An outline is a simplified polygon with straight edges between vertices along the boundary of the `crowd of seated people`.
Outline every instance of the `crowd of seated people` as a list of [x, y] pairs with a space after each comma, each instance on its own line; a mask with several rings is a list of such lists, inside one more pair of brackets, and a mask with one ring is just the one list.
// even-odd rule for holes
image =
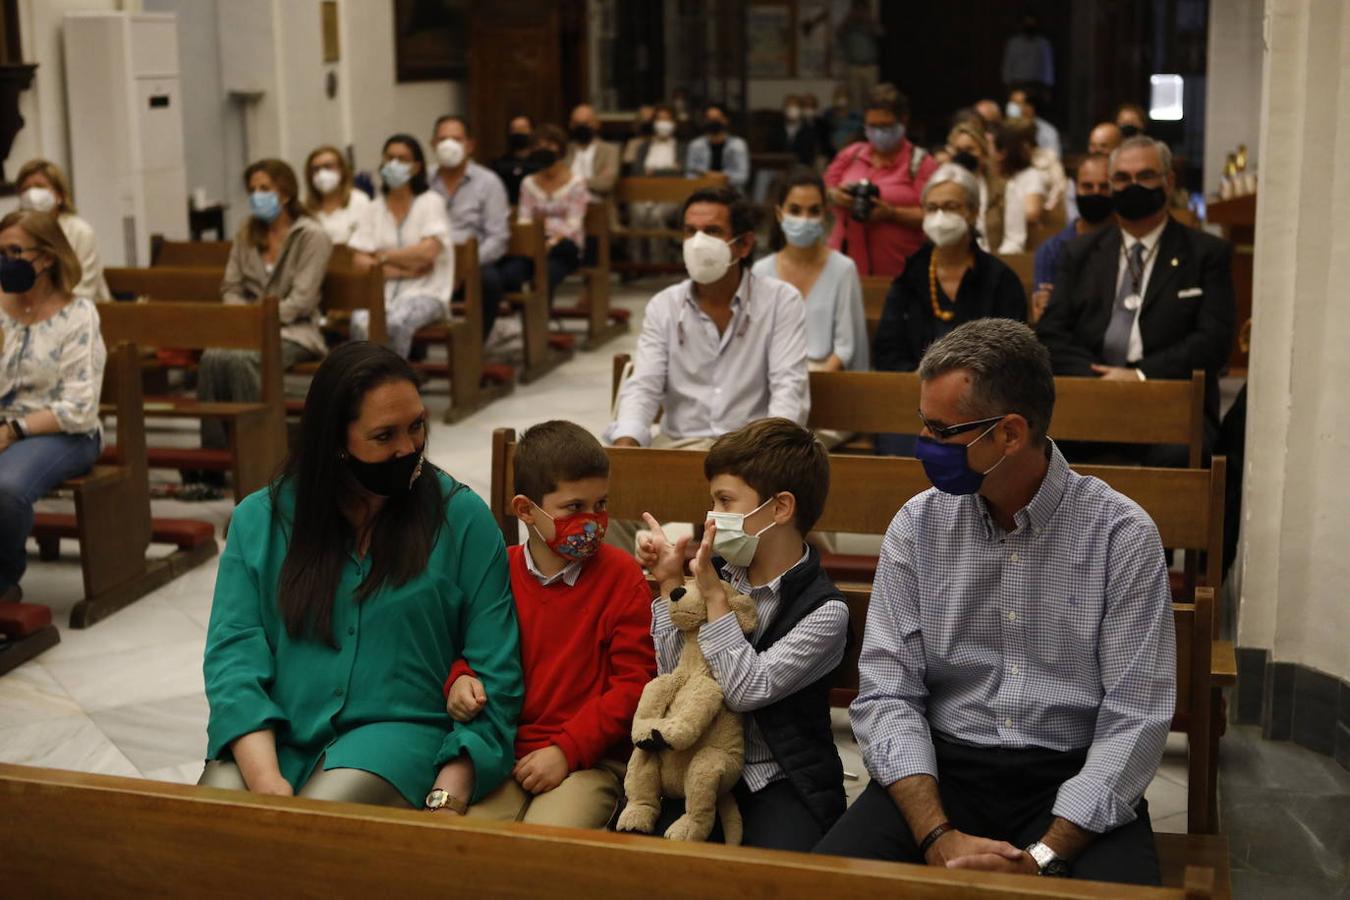
[[[236, 508], [215, 589], [203, 669], [210, 712], [203, 785], [571, 827], [688, 834], [690, 813], [680, 801], [626, 802], [625, 767], [651, 764], [629, 744], [642, 687], [676, 668], [687, 641], [696, 640], [731, 709], [744, 715], [745, 767], [733, 788], [748, 845], [958, 867], [1156, 884], [1160, 878], [1144, 790], [1158, 768], [1176, 697], [1172, 601], [1159, 531], [1139, 508], [1098, 481], [1075, 474], [1049, 432], [1056, 374], [1138, 381], [1207, 372], [1206, 425], [1217, 427], [1217, 382], [1235, 326], [1228, 245], [1169, 216], [1175, 181], [1169, 147], [1139, 132], [1131, 107], [1094, 129], [1068, 192], [1057, 134], [1024, 90], [962, 110], [933, 149], [911, 141], [909, 99], [894, 85], [880, 84], [854, 109], [845, 90], [822, 117], [813, 97], [787, 97], [777, 148], [794, 163], [774, 184], [769, 252], [756, 259], [758, 222], [747, 196], [753, 151], [723, 104], [657, 103], [640, 111], [626, 145], [610, 144], [591, 105], [571, 109], [567, 127], [512, 118], [506, 156], [481, 165], [467, 120], [443, 115], [426, 137], [395, 133], [383, 143], [377, 196], [364, 195], [343, 152], [320, 146], [305, 159], [303, 187], [286, 161], [262, 159], [243, 172], [250, 213], [235, 237], [221, 290], [225, 303], [280, 302], [283, 364], [321, 359], [284, 472]], [[603, 436], [558, 419], [526, 430], [515, 453], [510, 511], [528, 536], [509, 550], [483, 500], [426, 457], [428, 415], [408, 358], [417, 328], [446, 318], [455, 284], [453, 243], [476, 238], [489, 330], [501, 296], [532, 273], [506, 250], [512, 221], [543, 223], [550, 291], [583, 263], [587, 206], [612, 201], [621, 176], [691, 177], [720, 171], [727, 184], [695, 190], [681, 203], [626, 209], [629, 222], [675, 225], [684, 276], [647, 301], [633, 364]], [[32, 504], [49, 487], [91, 465], [101, 442], [96, 403], [104, 353], [69, 196], [59, 172], [46, 163], [19, 177], [26, 208], [0, 221], [0, 326], [7, 335], [0, 358], [0, 599], [16, 598]], [[872, 783], [850, 809], [830, 722], [827, 685], [849, 642], [849, 605], [824, 570], [812, 534], [829, 494], [828, 438], [808, 430], [811, 371], [915, 371], [922, 387], [914, 437], [888, 450], [918, 457], [935, 488], [899, 508], [882, 544], [850, 717]], [[639, 531], [608, 519], [608, 445], [704, 450], [710, 512], [698, 542], [667, 537], [654, 508]], [[353, 340], [330, 351], [317, 327], [318, 289], [335, 245], [385, 275], [388, 348], [364, 342], [368, 320], [352, 315]], [[197, 387], [203, 399], [250, 399], [260, 390], [257, 354], [209, 350]], [[709, 619], [692, 635], [675, 628], [668, 606], [689, 561]], [[869, 339], [862, 278], [889, 282], [875, 337]], [[1038, 250], [1032, 298], [1002, 256]], [[1032, 237], [1072, 197], [1064, 230]], [[732, 608], [747, 597], [758, 618], [745, 632]], [[1002, 566], [1006, 540], [1030, 565]], [[989, 618], [988, 597], [1015, 605]]]

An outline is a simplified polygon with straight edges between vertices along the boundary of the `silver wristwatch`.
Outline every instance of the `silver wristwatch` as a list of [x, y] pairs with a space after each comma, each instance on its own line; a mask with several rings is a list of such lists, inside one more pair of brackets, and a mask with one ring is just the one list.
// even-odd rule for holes
[[1055, 851], [1043, 842], [1037, 841], [1024, 849], [1034, 860], [1041, 875], [1062, 877], [1068, 875], [1068, 861], [1057, 855]]

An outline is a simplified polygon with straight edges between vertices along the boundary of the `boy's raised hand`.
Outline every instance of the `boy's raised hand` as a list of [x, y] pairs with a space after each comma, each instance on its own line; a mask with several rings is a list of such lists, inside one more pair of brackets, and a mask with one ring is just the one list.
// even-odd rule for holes
[[709, 521], [705, 526], [704, 535], [691, 566], [696, 585], [707, 606], [707, 620], [711, 622], [730, 612], [725, 587], [712, 561], [713, 550], [716, 527], [715, 522]]
[[469, 675], [462, 675], [453, 683], [447, 696], [447, 711], [457, 722], [469, 722], [482, 710], [486, 702], [486, 696], [481, 680]]
[[650, 572], [664, 595], [683, 583], [684, 555], [690, 536], [683, 536], [672, 543], [667, 538], [659, 522], [649, 513], [643, 512], [643, 518], [649, 530], [638, 538], [635, 555], [639, 563]]

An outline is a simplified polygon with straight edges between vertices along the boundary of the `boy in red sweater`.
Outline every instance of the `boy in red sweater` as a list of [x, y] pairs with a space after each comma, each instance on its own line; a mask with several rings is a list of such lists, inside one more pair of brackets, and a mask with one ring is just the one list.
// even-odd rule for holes
[[[602, 542], [608, 523], [609, 461], [601, 445], [589, 432], [568, 421], [549, 421], [528, 429], [519, 442], [515, 457], [512, 511], [528, 528], [528, 543], [508, 549], [512, 588], [519, 622], [525, 694], [515, 742], [517, 761], [509, 779], [468, 811], [468, 815], [580, 828], [604, 828], [621, 798], [632, 718], [644, 686], [655, 675], [656, 663], [650, 631], [652, 592], [633, 557]], [[474, 718], [487, 700], [481, 683], [462, 660], [456, 663], [446, 681], [447, 709], [458, 722]]]

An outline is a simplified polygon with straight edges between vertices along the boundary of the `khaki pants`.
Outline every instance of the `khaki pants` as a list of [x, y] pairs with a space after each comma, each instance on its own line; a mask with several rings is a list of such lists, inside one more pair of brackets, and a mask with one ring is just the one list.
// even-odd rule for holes
[[502, 821], [515, 821], [543, 825], [589, 829], [603, 829], [614, 815], [623, 792], [623, 783], [626, 767], [623, 761], [606, 759], [599, 762], [594, 768], [579, 770], [570, 774], [554, 789], [543, 794], [529, 795], [510, 775], [497, 789], [469, 808], [467, 816]]
[[[632, 520], [612, 519], [606, 532], [605, 542], [630, 554], [634, 554], [638, 532], [647, 529], [643, 520]], [[674, 439], [661, 432], [652, 439], [650, 446], [654, 449], [687, 449], [708, 451], [715, 442], [716, 438], [696, 438]], [[659, 521], [663, 522], [663, 512], [659, 510], [647, 510]], [[702, 526], [703, 522], [692, 523], [697, 527]], [[711, 509], [710, 498], [708, 504]]]
[[[298, 796], [313, 799], [357, 803], [407, 809], [411, 805], [392, 784], [373, 773], [351, 768], [338, 768], [324, 771], [322, 757], [305, 785], [297, 792]], [[222, 760], [212, 760], [207, 762], [197, 785], [233, 790], [248, 790], [247, 785], [236, 763]]]

